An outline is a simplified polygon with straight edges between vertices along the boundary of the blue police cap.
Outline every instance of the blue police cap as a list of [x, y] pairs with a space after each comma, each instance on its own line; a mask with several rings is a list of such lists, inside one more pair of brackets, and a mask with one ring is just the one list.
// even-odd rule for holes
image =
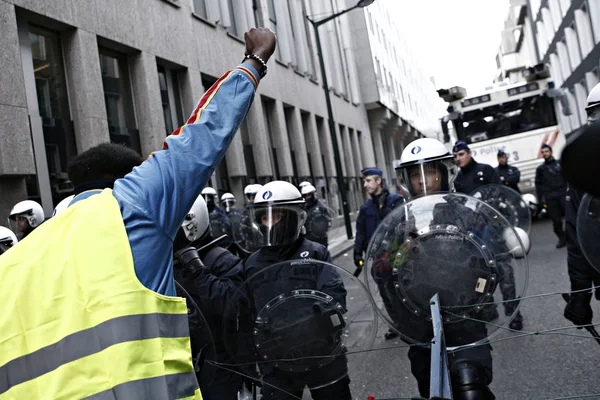
[[461, 140], [457, 140], [455, 144], [452, 151], [454, 152], [458, 152], [462, 150], [470, 150], [470, 149], [466, 142]]
[[365, 175], [363, 176], [368, 176], [375, 175], [382, 176], [383, 174], [382, 170], [378, 168], [374, 167], [366, 167], [361, 170], [361, 174]]

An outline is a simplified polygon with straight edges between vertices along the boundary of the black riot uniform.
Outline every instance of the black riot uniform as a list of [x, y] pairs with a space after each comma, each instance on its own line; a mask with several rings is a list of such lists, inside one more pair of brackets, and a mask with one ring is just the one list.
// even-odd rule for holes
[[567, 186], [561, 174], [561, 163], [557, 160], [553, 158], [550, 160], [546, 161], [537, 168], [536, 173], [535, 182], [538, 199], [541, 203], [542, 199], [547, 205], [548, 214], [552, 220], [554, 232], [559, 239], [559, 242], [563, 242], [565, 238], [565, 233], [563, 227], [562, 218], [565, 213], [565, 199]]
[[[262, 400], [288, 400], [302, 398], [303, 389], [305, 385], [320, 388], [311, 390], [311, 395], [314, 400], [352, 400], [349, 386], [350, 380], [347, 374], [347, 360], [345, 356], [340, 356], [322, 368], [304, 373], [293, 373], [281, 370], [269, 363], [260, 362], [259, 367], [263, 376]], [[245, 262], [246, 275], [250, 277], [281, 261], [301, 259], [312, 259], [331, 263], [331, 257], [329, 251], [323, 246], [301, 236], [290, 245], [265, 247], [252, 254]], [[317, 279], [325, 292], [345, 307], [346, 303], [346, 290], [341, 279], [333, 270], [325, 269]], [[277, 270], [276, 281], [284, 283], [289, 290], [293, 290], [294, 277], [298, 278], [298, 269]], [[265, 297], [275, 297], [281, 293], [277, 284], [273, 284], [273, 293]], [[340, 376], [345, 376], [344, 378], [326, 386], [318, 387]], [[255, 304], [254, 312], [263, 305]], [[299, 277], [298, 281], [303, 281]]]
[[[473, 347], [467, 347], [458, 351], [448, 353], [448, 358], [454, 398], [458, 400], [476, 399], [491, 400], [495, 398], [488, 387], [493, 379], [491, 346], [486, 344]], [[383, 285], [395, 311], [390, 316], [403, 333], [419, 343], [426, 343], [431, 341], [433, 337], [432, 324], [422, 316], [418, 316], [401, 302], [391, 274], [391, 266], [374, 262], [371, 272], [375, 280], [384, 281]], [[470, 231], [476, 232], [478, 237], [484, 238], [491, 247], [501, 251], [499, 241], [501, 233], [486, 225], [482, 218], [467, 208], [455, 205], [439, 204], [435, 206], [432, 223], [437, 224], [458, 226], [462, 232]], [[487, 328], [483, 322], [468, 320], [443, 325], [447, 347], [462, 346], [482, 340], [487, 337]], [[431, 362], [431, 352], [429, 348], [420, 346], [411, 346], [408, 352], [408, 356], [411, 363], [411, 371], [417, 382], [421, 397], [429, 398], [429, 393]], [[422, 248], [420, 253], [429, 253], [434, 256], [431, 263], [440, 262], [439, 268], [446, 268], [448, 260], [444, 260], [444, 254], [454, 254], [455, 261], [462, 257], [456, 253], [452, 243], [433, 241], [430, 249]], [[462, 259], [469, 260], [474, 267], [487, 269], [486, 260], [474, 258], [472, 253], [464, 253]], [[436, 255], [440, 255], [441, 259], [434, 260]], [[473, 318], [481, 319], [477, 313]], [[428, 264], [428, 268], [433, 268], [433, 264]], [[445, 249], [444, 245], [453, 247]]]
[[307, 218], [305, 224], [306, 234], [306, 238], [312, 241], [323, 245], [327, 247], [328, 245], [328, 231], [331, 226], [332, 217], [330, 216], [327, 208], [317, 199], [313, 197], [313, 201], [307, 201], [306, 206]]
[[[576, 224], [578, 211], [583, 195], [580, 191], [570, 186], [567, 191], [566, 202], [566, 240], [568, 255], [567, 260], [569, 277], [572, 291], [580, 291], [600, 285], [600, 273], [592, 267], [583, 254], [578, 241]], [[590, 291], [584, 292], [572, 293], [570, 300], [565, 309], [565, 317], [573, 322], [577, 324], [589, 324], [592, 320], [592, 310], [590, 304], [592, 295]], [[600, 291], [596, 290], [596, 298], [600, 300]]]
[[494, 168], [487, 164], [479, 163], [472, 159], [470, 163], [464, 167], [461, 168], [454, 182], [455, 188], [457, 192], [469, 195], [478, 187], [488, 184], [500, 184], [500, 179], [498, 174]]
[[[230, 302], [236, 295], [245, 278], [243, 267], [240, 259], [223, 248], [211, 246], [198, 251], [197, 247], [212, 240], [209, 234], [196, 242], [190, 243], [185, 239], [181, 228], [174, 242], [174, 276], [178, 283], [189, 293], [200, 309], [208, 324], [215, 347], [215, 358], [217, 362], [230, 364], [234, 362], [228, 354], [222, 339], [223, 316]], [[197, 375], [204, 400], [237, 400], [237, 393], [241, 389], [243, 380], [240, 375], [205, 363], [202, 367], [201, 373]], [[191, 329], [192, 354], [195, 360], [205, 343], [205, 337], [195, 337], [202, 335]]]
[[505, 165], [500, 165], [495, 169], [497, 173], [501, 178], [501, 183], [520, 193], [520, 190], [518, 184], [520, 181], [520, 173], [519, 169], [513, 166], [507, 164]]

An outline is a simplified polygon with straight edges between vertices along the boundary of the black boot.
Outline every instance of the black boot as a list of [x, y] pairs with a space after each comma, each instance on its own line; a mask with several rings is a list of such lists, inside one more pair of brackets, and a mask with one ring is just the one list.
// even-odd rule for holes
[[[496, 304], [487, 304], [489, 305], [485, 305], [477, 315], [480, 316], [477, 318], [486, 322], [491, 322], [499, 318], [499, 314], [497, 308], [498, 308]], [[494, 301], [492, 297], [490, 301]]]
[[523, 329], [523, 318], [519, 310], [510, 323], [509, 326], [510, 329], [519, 331]]
[[384, 336], [386, 340], [390, 340], [398, 337], [400, 335], [396, 331], [390, 328], [384, 335]]

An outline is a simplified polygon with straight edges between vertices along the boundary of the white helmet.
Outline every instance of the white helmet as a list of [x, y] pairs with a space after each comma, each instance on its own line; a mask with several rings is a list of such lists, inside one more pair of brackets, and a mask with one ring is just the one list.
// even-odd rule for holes
[[231, 193], [226, 193], [221, 196], [221, 203], [224, 205], [226, 212], [229, 212], [231, 208], [235, 205], [236, 201], [235, 196]]
[[[453, 183], [458, 171], [454, 161], [454, 157], [449, 152], [445, 145], [436, 139], [428, 138], [420, 138], [408, 144], [402, 153], [401, 159], [394, 162], [394, 167], [400, 182], [402, 186], [406, 187], [411, 196], [427, 195], [437, 192], [448, 192], [454, 190]], [[432, 174], [439, 175], [433, 178]], [[435, 184], [437, 180], [441, 184]]]
[[201, 195], [203, 196], [206, 203], [208, 207], [210, 207], [211, 211], [212, 211], [218, 199], [218, 195], [215, 189], [211, 187], [206, 187], [201, 191]]
[[299, 237], [306, 219], [306, 212], [304, 208], [305, 201], [297, 188], [289, 182], [281, 181], [274, 181], [266, 184], [257, 193], [254, 204], [254, 216], [260, 230], [259, 242], [261, 247], [270, 246], [276, 246], [289, 244], [295, 241]]
[[5, 227], [0, 226], [0, 255], [19, 242], [17, 238], [13, 231]]
[[588, 122], [592, 122], [600, 118], [600, 83], [598, 83], [590, 92], [587, 99], [587, 104], [585, 109], [588, 117]]
[[60, 213], [67, 209], [70, 203], [73, 199], [75, 195], [71, 195], [61, 201], [55, 208], [53, 212], [52, 217], [54, 217]]
[[529, 193], [522, 195], [522, 198], [525, 203], [532, 213], [536, 213], [539, 204], [537, 199], [535, 195], [530, 193]]
[[192, 242], [203, 237], [209, 230], [209, 215], [206, 203], [202, 195], [199, 195], [184, 220], [181, 226], [188, 240]]
[[301, 192], [302, 196], [309, 194], [313, 194], [317, 192], [316, 188], [311, 184], [309, 184], [301, 187]]
[[253, 202], [255, 197], [257, 193], [262, 187], [262, 185], [258, 184], [250, 184], [245, 187], [244, 192], [244, 193], [246, 197], [249, 202]]
[[10, 221], [15, 221], [17, 217], [24, 217], [28, 220], [29, 225], [32, 229], [38, 227], [45, 219], [44, 212], [42, 206], [38, 203], [34, 201], [30, 200], [26, 200], [18, 203], [14, 206], [10, 212], [9, 217]]
[[[518, 227], [508, 228], [504, 229], [503, 237], [506, 245], [512, 255], [516, 258], [522, 258], [529, 253], [531, 246], [531, 241], [529, 236], [526, 231]], [[517, 235], [513, 234], [516, 230]]]
[[302, 182], [298, 185], [300, 189], [304, 188], [306, 186], [310, 186], [308, 185], [312, 186], [312, 184], [311, 183], [307, 181], [304, 181]]

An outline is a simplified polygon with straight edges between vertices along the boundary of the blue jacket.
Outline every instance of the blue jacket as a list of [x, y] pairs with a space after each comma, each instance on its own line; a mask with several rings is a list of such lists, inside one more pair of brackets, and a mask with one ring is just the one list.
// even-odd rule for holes
[[173, 273], [173, 240], [187, 213], [220, 162], [252, 103], [259, 80], [259, 75], [250, 64], [242, 64], [235, 69], [224, 74], [202, 97], [184, 126], [176, 130], [166, 138], [161, 151], [154, 152], [144, 163], [114, 184], [113, 193], [119, 204], [131, 247], [136, 275], [144, 286], [158, 293], [172, 296], [176, 294]]
[[398, 194], [389, 192], [385, 187], [379, 196], [372, 196], [361, 206], [356, 222], [356, 235], [354, 247], [354, 253], [361, 256], [367, 249], [370, 240], [380, 222], [397, 206], [404, 203], [404, 198]]

